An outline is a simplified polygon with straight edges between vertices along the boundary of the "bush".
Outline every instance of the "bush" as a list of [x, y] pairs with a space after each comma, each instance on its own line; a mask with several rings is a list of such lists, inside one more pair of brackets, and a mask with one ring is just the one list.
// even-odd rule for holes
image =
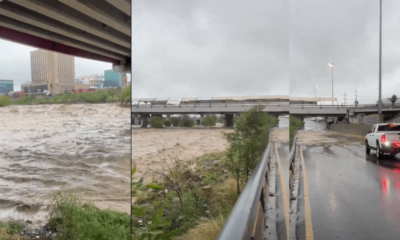
[[171, 122], [169, 120], [165, 120], [164, 122], [164, 126], [170, 127], [171, 126]]
[[204, 118], [201, 124], [204, 126], [215, 126], [216, 124], [216, 118], [214, 117], [208, 116]]
[[123, 89], [122, 88], [121, 99], [121, 104], [126, 105], [130, 103], [131, 101], [131, 86], [128, 86]]
[[296, 134], [295, 129], [299, 128], [304, 126], [304, 122], [301, 120], [292, 116], [290, 116], [289, 119], [289, 138], [290, 136], [289, 141], [289, 145], [290, 149], [294, 140], [295, 134]]
[[10, 98], [7, 96], [0, 96], [0, 107], [4, 107], [10, 105]]
[[170, 120], [173, 126], [173, 127], [177, 127], [180, 126], [181, 121], [180, 120], [179, 118], [174, 117], [173, 116]]
[[185, 119], [184, 121], [183, 119], [182, 125], [185, 127], [193, 127], [195, 124], [194, 120], [190, 119]]
[[163, 128], [163, 122], [161, 118], [156, 116], [154, 116], [150, 118], [150, 124], [152, 128]]

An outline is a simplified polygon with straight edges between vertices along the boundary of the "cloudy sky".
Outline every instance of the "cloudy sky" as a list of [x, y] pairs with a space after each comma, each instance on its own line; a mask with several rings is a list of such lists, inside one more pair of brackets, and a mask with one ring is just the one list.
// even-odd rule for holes
[[[20, 90], [21, 84], [31, 80], [30, 52], [37, 49], [20, 44], [0, 39], [0, 79], [10, 80], [14, 80], [14, 90]], [[100, 74], [104, 75], [104, 70], [112, 69], [112, 64], [108, 63], [85, 59], [75, 57], [75, 75], [76, 77], [84, 75], [96, 74]]]
[[132, 1], [132, 73], [133, 97], [195, 97], [259, 95], [287, 95], [289, 91], [289, 74], [288, 70], [289, 56], [289, 14], [288, 1], [272, 0], [268, 1], [262, 0], [245, 1], [241, 0], [154, 0], [150, 1]]
[[[337, 0], [333, 1], [307, 0], [298, 1], [290, 0], [290, 96], [314, 96], [314, 84], [318, 84], [317, 97], [331, 97], [332, 86], [331, 70], [327, 63], [332, 62], [336, 64], [333, 75], [334, 79], [334, 96], [339, 98], [339, 103], [343, 103], [343, 94], [347, 92], [347, 103], [354, 103], [354, 93], [353, 89], [357, 89], [358, 95], [358, 100], [361, 104], [366, 103], [374, 103], [378, 100], [379, 68], [379, 0], [372, 1], [358, 0]], [[400, 0], [384, 0], [382, 11], [382, 75], [383, 97], [390, 97], [393, 93], [400, 97]]]

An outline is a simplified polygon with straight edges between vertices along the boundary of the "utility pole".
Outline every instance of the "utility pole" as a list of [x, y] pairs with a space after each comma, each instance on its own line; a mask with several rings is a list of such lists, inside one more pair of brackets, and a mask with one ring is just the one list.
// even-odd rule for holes
[[333, 98], [334, 94], [333, 91], [334, 93], [333, 88], [333, 69], [335, 65], [334, 63], [330, 63], [329, 65], [332, 69], [332, 106], [333, 104]]
[[352, 90], [355, 91], [355, 102], [356, 108], [358, 104], [357, 93], [357, 89]]
[[382, 89], [382, 84], [381, 77], [382, 73], [381, 69], [382, 61], [382, 0], [380, 0], [380, 19], [379, 38], [379, 91], [378, 110], [378, 123], [382, 123], [383, 122], [382, 113], [382, 101], [381, 97]]
[[344, 95], [344, 103], [342, 104], [346, 105], [347, 95], [345, 91], [343, 97]]

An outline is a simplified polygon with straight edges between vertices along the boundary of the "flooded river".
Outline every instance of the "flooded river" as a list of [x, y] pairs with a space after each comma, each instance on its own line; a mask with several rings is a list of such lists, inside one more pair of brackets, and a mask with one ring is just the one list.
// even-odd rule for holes
[[48, 215], [48, 206], [57, 192], [69, 192], [77, 195], [81, 200], [93, 201], [100, 208], [105, 209], [109, 208], [115, 210], [129, 213], [130, 209], [130, 108], [120, 108], [117, 104], [74, 104], [70, 105], [59, 104], [55, 105], [15, 106], [0, 108], [0, 221], [12, 219], [33, 221], [33, 226], [44, 224]]

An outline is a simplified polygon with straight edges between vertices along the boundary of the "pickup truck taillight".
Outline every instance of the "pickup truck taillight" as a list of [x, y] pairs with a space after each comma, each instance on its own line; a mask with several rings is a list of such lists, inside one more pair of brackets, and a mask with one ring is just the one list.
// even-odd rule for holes
[[387, 142], [386, 141], [386, 137], [387, 136], [383, 135], [381, 137], [381, 143]]

